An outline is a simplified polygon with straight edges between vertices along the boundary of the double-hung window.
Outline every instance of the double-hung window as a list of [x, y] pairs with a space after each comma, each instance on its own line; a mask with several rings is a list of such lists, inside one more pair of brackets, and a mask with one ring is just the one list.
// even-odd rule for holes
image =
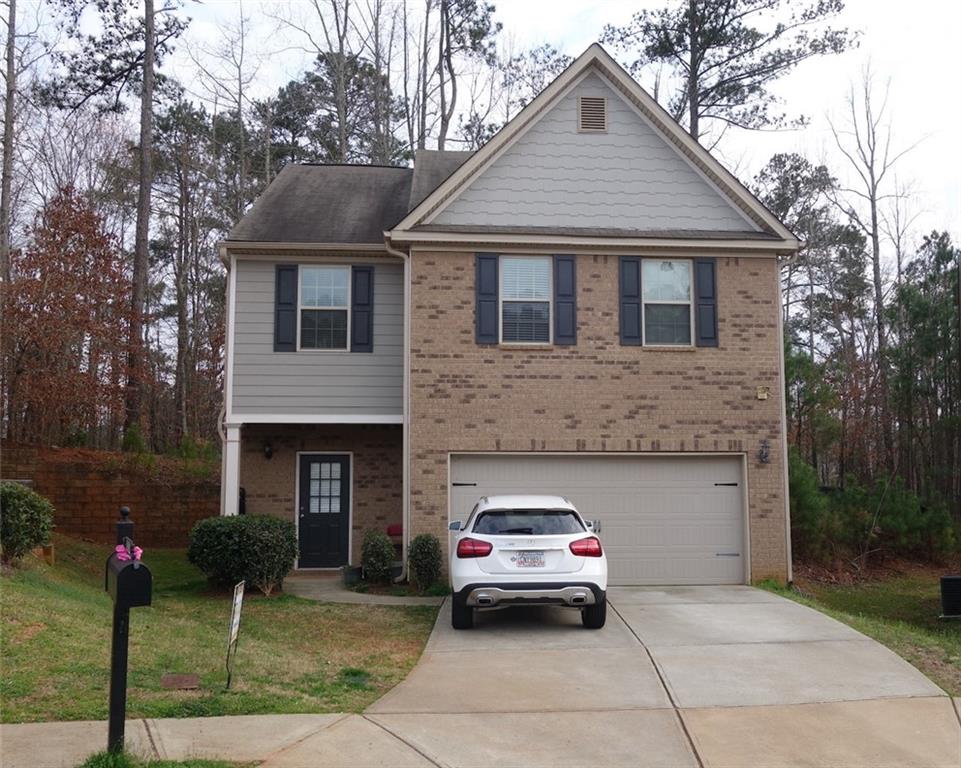
[[642, 262], [641, 282], [643, 298], [643, 344], [648, 345], [669, 345], [690, 346], [692, 342], [692, 270], [690, 261], [644, 258]]
[[552, 310], [552, 259], [548, 257], [525, 257], [503, 256], [500, 262], [501, 283], [500, 287], [501, 343], [522, 343], [551, 344]]
[[299, 302], [299, 349], [348, 350], [348, 333], [350, 298], [350, 266], [323, 265], [319, 266], [301, 266], [300, 271]]

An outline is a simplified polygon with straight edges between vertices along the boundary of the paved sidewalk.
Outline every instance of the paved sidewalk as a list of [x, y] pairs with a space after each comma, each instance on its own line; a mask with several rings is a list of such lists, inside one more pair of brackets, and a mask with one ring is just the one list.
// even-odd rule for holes
[[303, 571], [293, 573], [285, 578], [283, 588], [285, 593], [308, 599], [332, 603], [411, 606], [416, 605], [442, 605], [444, 597], [397, 596], [372, 594], [356, 592], [348, 589], [343, 585], [340, 572], [310, 572]]
[[[267, 715], [177, 719], [128, 720], [126, 731], [127, 751], [146, 759], [218, 758], [243, 763], [265, 763], [271, 766], [341, 766], [355, 768], [370, 766], [431, 765], [427, 762], [399, 761], [394, 757], [412, 751], [401, 742], [360, 715], [329, 714], [325, 715]], [[0, 764], [5, 768], [77, 768], [89, 755], [106, 749], [107, 722], [88, 722], [9, 724], [0, 725]], [[311, 739], [328, 730], [330, 734], [320, 748]], [[309, 759], [301, 751], [304, 743], [311, 743]]]

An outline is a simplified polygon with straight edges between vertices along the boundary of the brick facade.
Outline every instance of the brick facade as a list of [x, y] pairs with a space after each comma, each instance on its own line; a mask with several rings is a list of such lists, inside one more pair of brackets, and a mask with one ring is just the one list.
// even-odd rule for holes
[[[246, 511], [250, 514], [269, 514], [294, 520], [294, 511], [298, 452], [352, 453], [352, 534], [351, 563], [359, 565], [361, 543], [365, 532], [370, 529], [385, 531], [388, 525], [402, 523], [402, 427], [398, 425], [277, 425], [251, 424], [243, 426], [241, 451], [240, 484], [246, 491]], [[265, 459], [264, 444], [269, 442], [273, 450], [272, 458]]]
[[[781, 439], [782, 388], [779, 375], [778, 268], [774, 258], [717, 258], [719, 347], [677, 350], [620, 346], [618, 339], [618, 257], [614, 255], [581, 255], [577, 257], [577, 345], [572, 347], [479, 347], [474, 340], [474, 253], [413, 251], [411, 261], [410, 483], [411, 535], [429, 531], [447, 542], [448, 453], [463, 451], [662, 452], [723, 452], [746, 454], [752, 581], [773, 577], [784, 581], [787, 574], [784, 490], [785, 465]], [[757, 457], [762, 439], [770, 444], [770, 463], [760, 463]], [[769, 387], [769, 398], [758, 400], [758, 387]]]

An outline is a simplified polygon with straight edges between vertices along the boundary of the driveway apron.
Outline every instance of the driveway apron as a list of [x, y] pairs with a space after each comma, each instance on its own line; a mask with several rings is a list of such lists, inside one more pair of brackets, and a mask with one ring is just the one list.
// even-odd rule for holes
[[364, 717], [437, 766], [749, 766], [961, 766], [961, 727], [951, 699], [913, 667], [879, 644], [831, 618], [770, 593], [747, 587], [667, 587], [663, 588], [611, 588], [607, 627], [599, 631], [583, 630], [576, 612], [545, 608], [479, 613], [473, 631], [453, 631], [445, 605], [419, 664], [405, 681], [371, 706]]

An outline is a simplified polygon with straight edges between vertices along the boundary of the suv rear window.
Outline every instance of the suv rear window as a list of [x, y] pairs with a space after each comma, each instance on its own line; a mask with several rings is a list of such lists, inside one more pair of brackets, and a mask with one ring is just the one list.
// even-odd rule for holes
[[584, 532], [585, 528], [576, 514], [569, 510], [524, 510], [489, 510], [480, 513], [473, 527], [475, 533], [490, 535], [555, 535], [572, 534]]

